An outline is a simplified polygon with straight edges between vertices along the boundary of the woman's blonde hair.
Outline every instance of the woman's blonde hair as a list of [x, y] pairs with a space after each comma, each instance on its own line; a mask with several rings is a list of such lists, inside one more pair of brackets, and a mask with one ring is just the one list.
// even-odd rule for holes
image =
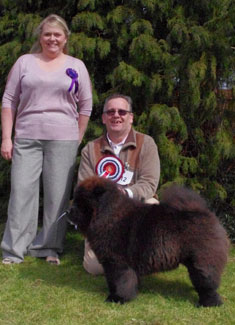
[[[62, 29], [64, 32], [67, 39], [69, 38], [70, 32], [69, 28], [68, 28], [67, 24], [63, 18], [55, 14], [52, 14], [48, 16], [39, 24], [34, 33], [35, 36], [37, 36], [37, 40], [36, 41], [33, 45], [30, 51], [30, 53], [38, 53], [42, 52], [42, 48], [40, 42], [40, 38], [43, 28], [44, 25], [47, 24], [55, 26]], [[68, 52], [68, 48], [67, 41], [64, 47], [63, 51], [66, 55]]]

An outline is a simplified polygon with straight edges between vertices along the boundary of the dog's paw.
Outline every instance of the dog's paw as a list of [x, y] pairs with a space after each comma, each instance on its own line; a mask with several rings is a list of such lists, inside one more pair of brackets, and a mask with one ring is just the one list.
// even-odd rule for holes
[[121, 297], [115, 294], [111, 294], [107, 297], [106, 302], [113, 302], [123, 304], [125, 303], [124, 298]]
[[212, 296], [212, 294], [208, 295], [203, 295], [205, 296], [200, 297], [198, 306], [207, 307], [219, 306], [223, 304], [223, 302], [219, 294], [215, 292]]

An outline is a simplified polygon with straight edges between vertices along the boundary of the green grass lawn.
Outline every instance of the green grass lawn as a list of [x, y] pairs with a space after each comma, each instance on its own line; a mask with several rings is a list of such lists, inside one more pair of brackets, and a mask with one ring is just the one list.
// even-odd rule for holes
[[82, 237], [71, 229], [67, 235], [65, 251], [61, 259], [61, 266], [48, 265], [44, 259], [38, 259], [26, 257], [24, 263], [17, 265], [0, 265], [0, 276], [1, 280], [0, 293], [0, 325], [7, 325], [44, 325], [48, 324], [65, 325], [69, 324], [96, 325], [148, 325], [183, 324], [198, 325], [213, 324], [235, 324], [235, 247], [231, 247], [229, 262], [224, 273], [219, 291], [224, 300], [224, 305], [220, 307], [206, 308], [196, 308], [197, 295], [192, 286], [187, 274], [187, 270], [182, 266], [176, 270], [146, 277], [142, 279], [139, 294], [136, 299], [123, 305], [104, 302], [108, 292], [106, 284], [103, 276], [94, 277], [86, 273], [82, 268], [83, 245]]

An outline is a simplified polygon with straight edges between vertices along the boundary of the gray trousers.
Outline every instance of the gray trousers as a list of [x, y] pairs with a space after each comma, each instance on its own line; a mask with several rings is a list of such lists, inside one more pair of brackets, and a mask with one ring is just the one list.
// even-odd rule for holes
[[[24, 255], [28, 255], [39, 257], [53, 256], [57, 257], [63, 250], [63, 245], [66, 229], [66, 221], [63, 217], [57, 222], [58, 217], [67, 209], [69, 202], [76, 159], [78, 146], [78, 141], [67, 141], [16, 139], [14, 144], [11, 173], [11, 190], [8, 211], [8, 217], [3, 238], [1, 245], [3, 258], [7, 257], [11, 258], [14, 262], [19, 263], [23, 261]], [[43, 226], [37, 233], [38, 223], [39, 193], [41, 174], [43, 185]]]

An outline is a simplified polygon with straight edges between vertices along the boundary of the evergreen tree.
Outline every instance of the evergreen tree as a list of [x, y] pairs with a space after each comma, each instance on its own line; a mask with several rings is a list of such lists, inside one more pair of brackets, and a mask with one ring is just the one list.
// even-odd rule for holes
[[[135, 120], [135, 128], [152, 135], [158, 144], [161, 161], [161, 173], [160, 188], [174, 182], [188, 185], [201, 192], [219, 209], [223, 201], [230, 206], [229, 212], [231, 215], [234, 204], [229, 181], [221, 177], [226, 166], [228, 174], [233, 175], [234, 149], [233, 137], [234, 117], [234, 75], [235, 61], [234, 57], [235, 45], [235, 8], [233, 0], [199, 0], [195, 2], [184, 0], [79, 0], [55, 1], [29, 0], [21, 1], [1, 0], [0, 5], [1, 14], [0, 25], [0, 61], [1, 67], [0, 90], [2, 94], [9, 69], [19, 55], [28, 52], [33, 41], [32, 32], [39, 21], [50, 13], [57, 13], [65, 18], [72, 32], [70, 43], [70, 54], [82, 59], [88, 67], [93, 82], [94, 108], [91, 122], [83, 144], [89, 139], [96, 137], [101, 133], [100, 118], [104, 99], [111, 93], [120, 92], [131, 96], [134, 102]], [[225, 82], [229, 90], [221, 90]]]

